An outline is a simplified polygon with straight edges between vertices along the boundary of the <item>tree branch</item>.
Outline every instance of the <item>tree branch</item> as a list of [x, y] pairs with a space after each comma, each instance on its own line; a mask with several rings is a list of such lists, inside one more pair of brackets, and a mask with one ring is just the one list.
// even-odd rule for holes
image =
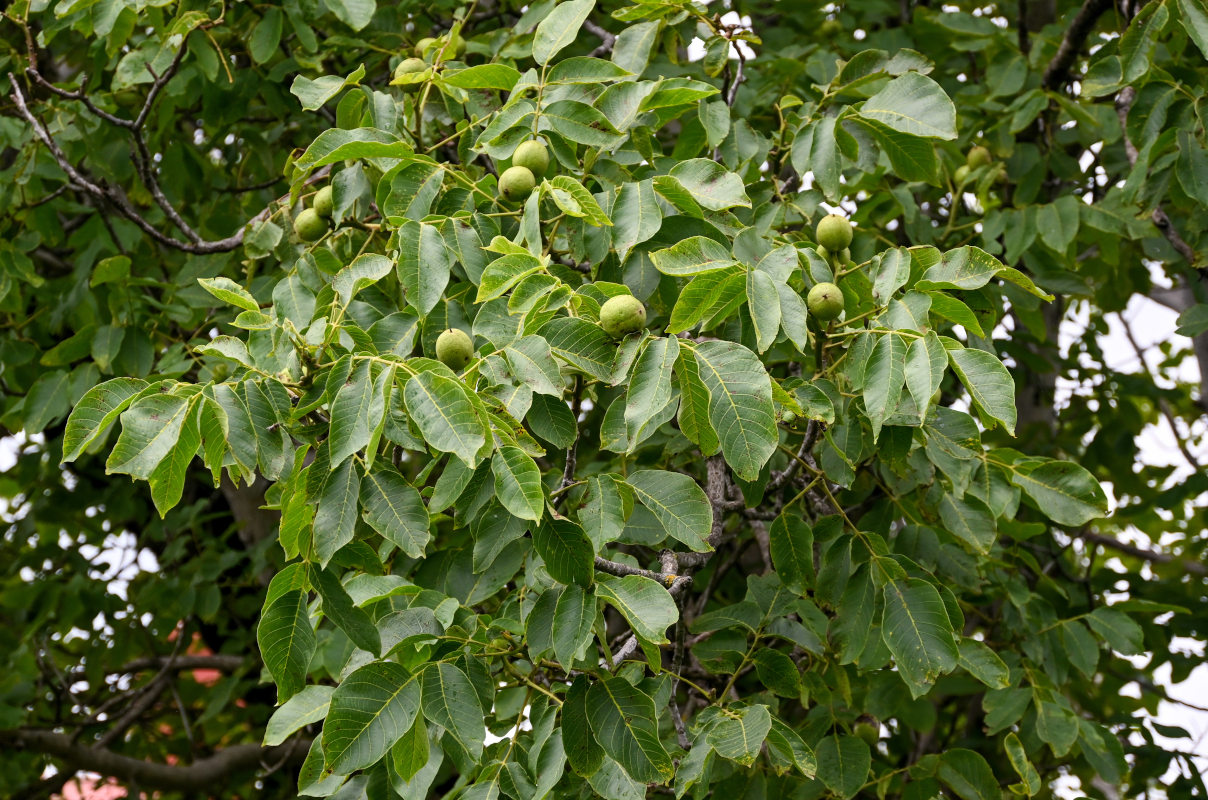
[[1085, 0], [1069, 26], [1055, 55], [1046, 68], [1043, 77], [1043, 84], [1046, 89], [1057, 90], [1063, 87], [1069, 78], [1071, 68], [1099, 17], [1112, 6], [1112, 0]]
[[230, 784], [233, 774], [255, 770], [263, 761], [282, 758], [298, 761], [308, 750], [309, 742], [296, 741], [273, 747], [264, 747], [254, 744], [233, 745], [185, 766], [173, 766], [151, 762], [74, 742], [69, 736], [46, 730], [25, 729], [0, 732], [0, 742], [22, 750], [42, 753], [64, 761], [73, 768], [95, 772], [125, 781], [134, 781], [149, 789], [195, 791], [201, 786]]
[[245, 656], [216, 654], [218, 655], [185, 655], [174, 658], [166, 657], [147, 657], [133, 660], [114, 670], [112, 674], [134, 673], [154, 669], [158, 670], [167, 666], [170, 670], [179, 672], [203, 669], [210, 669], [222, 672], [235, 672], [249, 662]]
[[810, 452], [816, 441], [821, 429], [820, 424], [815, 420], [810, 420], [807, 424], [803, 439], [797, 452], [796, 458], [792, 460], [783, 472], [778, 472], [773, 474], [768, 486], [768, 491], [775, 490], [792, 481], [800, 469], [805, 458]]
[[599, 57], [607, 54], [611, 52], [615, 44], [616, 36], [592, 20], [589, 19], [584, 22], [583, 26], [587, 31], [601, 39], [602, 43], [590, 52], [590, 57]]
[[645, 577], [658, 582], [666, 587], [671, 585], [678, 576], [674, 573], [652, 571], [609, 560], [596, 555], [594, 564], [595, 568], [602, 572], [619, 577], [634, 575]]
[[1199, 560], [1187, 559], [1179, 560], [1170, 554], [1153, 551], [1125, 542], [1119, 541], [1113, 537], [1089, 531], [1080, 531], [1075, 535], [1087, 542], [1098, 544], [1111, 549], [1151, 563], [1165, 564], [1178, 562], [1186, 572], [1201, 576], [1208, 576], [1208, 566]]
[[[231, 251], [241, 246], [247, 225], [233, 235], [224, 239], [211, 241], [204, 240], [186, 224], [159, 189], [158, 182], [150, 172], [150, 157], [144, 144], [139, 147], [142, 135], [136, 135], [136, 169], [157, 203], [169, 218], [191, 241], [183, 241], [160, 231], [138, 212], [119, 188], [94, 182], [74, 167], [48, 131], [28, 108], [25, 96], [11, 71], [8, 76], [13, 89], [11, 96], [19, 115], [27, 122], [37, 138], [47, 147], [55, 161], [75, 187], [99, 201], [111, 205], [157, 242], [171, 248], [194, 254], [211, 254]], [[137, 120], [134, 124], [141, 126], [141, 122]], [[140, 121], [146, 118], [140, 113]]]
[[[1196, 457], [1190, 452], [1183, 435], [1178, 427], [1172, 410], [1165, 398], [1159, 395], [1157, 400], [1158, 407], [1170, 428], [1177, 447], [1187, 462], [1194, 470], [1199, 471], [1201, 467]], [[1121, 313], [1117, 313], [1126, 337], [1138, 358], [1141, 370], [1156, 387], [1156, 382], [1148, 367], [1145, 357], [1145, 353], [1137, 341], [1128, 322]]]

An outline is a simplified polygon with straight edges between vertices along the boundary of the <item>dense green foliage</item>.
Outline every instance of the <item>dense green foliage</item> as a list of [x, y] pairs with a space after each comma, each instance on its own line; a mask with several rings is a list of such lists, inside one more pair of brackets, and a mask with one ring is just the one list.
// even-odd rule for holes
[[[735, 16], [684, 0], [289, 1], [261, 5], [123, 0], [18, 0], [0, 18], [0, 70], [9, 100], [0, 121], [0, 418], [20, 452], [2, 481], [7, 527], [0, 545], [0, 795], [49, 797], [78, 769], [163, 797], [515, 798], [568, 797], [1048, 797], [1059, 778], [1089, 797], [1206, 796], [1194, 762], [1155, 738], [1159, 670], [1180, 682], [1200, 660], [1171, 643], [1205, 641], [1205, 480], [1185, 431], [1206, 413], [1204, 385], [1177, 382], [1186, 365], [1208, 377], [1208, 282], [1197, 262], [1208, 201], [1208, 4], [1201, 0], [969, 3], [730, 1]], [[1182, 313], [1155, 373], [1113, 370], [1096, 337], [1140, 293]], [[1172, 429], [1190, 472], [1142, 460], [1137, 438], [1154, 424]]]

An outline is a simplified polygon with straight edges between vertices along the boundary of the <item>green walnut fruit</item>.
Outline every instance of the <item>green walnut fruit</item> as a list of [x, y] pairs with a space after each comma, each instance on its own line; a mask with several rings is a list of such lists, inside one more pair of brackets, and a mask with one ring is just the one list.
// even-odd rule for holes
[[849, 247], [853, 239], [853, 231], [850, 222], [840, 215], [831, 214], [824, 217], [818, 224], [816, 230], [816, 241], [830, 252], [838, 252]]
[[966, 163], [970, 170], [989, 165], [993, 159], [989, 150], [983, 146], [974, 146], [968, 152], [966, 158]]
[[[393, 75], [394, 80], [398, 80], [404, 76], [421, 73], [428, 69], [428, 64], [422, 59], [413, 57], [402, 60], [395, 69]], [[416, 92], [423, 86], [423, 81], [417, 81], [398, 84], [404, 92]]]
[[314, 242], [320, 240], [328, 231], [328, 220], [318, 214], [313, 207], [300, 212], [294, 220], [294, 229], [297, 236], [302, 242]]
[[852, 262], [851, 253], [849, 248], [844, 248], [839, 255], [839, 263], [846, 265]]
[[544, 176], [549, 166], [550, 160], [548, 149], [543, 141], [536, 140], [522, 142], [516, 149], [512, 158], [512, 165], [527, 168], [536, 177]]
[[795, 425], [797, 418], [796, 413], [790, 410], [786, 410], [782, 412], [781, 419], [782, 423], [791, 427]]
[[333, 191], [331, 186], [325, 186], [316, 193], [313, 200], [312, 207], [318, 215], [324, 218], [328, 218], [332, 217], [334, 210]]
[[534, 173], [525, 166], [512, 166], [504, 171], [499, 178], [498, 186], [500, 195], [508, 201], [514, 203], [523, 201], [530, 195], [536, 184]]
[[642, 302], [630, 295], [618, 295], [608, 299], [600, 309], [600, 323], [603, 330], [613, 338], [619, 339], [640, 330], [645, 326], [646, 318], [646, 311]]
[[954, 181], [959, 186], [964, 184], [967, 180], [971, 171], [970, 167], [966, 164], [958, 167], [953, 174]]
[[828, 322], [837, 318], [844, 311], [844, 299], [841, 291], [838, 286], [833, 283], [826, 282], [817, 284], [809, 291], [806, 301], [810, 314], [820, 321]]
[[433, 37], [424, 37], [417, 41], [414, 47], [415, 56], [424, 57], [426, 53], [438, 41]]
[[474, 353], [473, 343], [470, 337], [462, 330], [450, 328], [444, 331], [438, 336], [435, 347], [437, 358], [447, 366], [456, 371], [462, 370], [472, 358]]
[[874, 746], [880, 738], [880, 727], [876, 720], [865, 715], [858, 719], [854, 727], [854, 732], [856, 736], [863, 740], [870, 746]]
[[844, 29], [842, 23], [836, 19], [827, 19], [820, 25], [819, 30], [822, 37], [826, 39], [833, 39], [843, 32]]

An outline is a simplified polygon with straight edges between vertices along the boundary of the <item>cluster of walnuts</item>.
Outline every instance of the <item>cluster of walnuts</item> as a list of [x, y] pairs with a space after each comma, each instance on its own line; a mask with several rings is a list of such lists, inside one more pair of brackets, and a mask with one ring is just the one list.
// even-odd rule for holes
[[[498, 175], [498, 196], [505, 204], [514, 205], [524, 202], [549, 171], [551, 161], [548, 146], [543, 140], [534, 138], [520, 143], [513, 152], [509, 166]], [[465, 44], [459, 35], [452, 34], [437, 38], [425, 37], [416, 43], [413, 56], [403, 59], [394, 69], [392, 83], [408, 93], [418, 91], [424, 81], [419, 76], [440, 63], [447, 55], [456, 58], [464, 52]], [[600, 326], [611, 338], [620, 339], [640, 331], [645, 327], [647, 315], [644, 304], [632, 295], [624, 294], [610, 297], [600, 308]], [[840, 267], [849, 264], [853, 230], [851, 223], [842, 215], [830, 214], [820, 219], [815, 232], [818, 251], [838, 275]], [[297, 239], [310, 244], [321, 240], [330, 230], [334, 208], [331, 186], [325, 186], [315, 193], [310, 208], [305, 208], [295, 217], [293, 225]], [[436, 356], [445, 365], [460, 373], [474, 357], [473, 340], [465, 331], [452, 328], [442, 332], [436, 342]], [[811, 288], [806, 297], [808, 312], [824, 326], [843, 314], [845, 302], [839, 286], [832, 282], [820, 282]]]
[[[632, 295], [623, 294], [610, 297], [600, 308], [600, 326], [611, 338], [620, 339], [640, 331], [645, 327], [647, 314], [644, 304]], [[815, 234], [818, 250], [835, 268], [850, 261], [850, 247], [854, 234], [852, 224], [843, 216], [832, 214], [825, 217], [818, 223]], [[543, 174], [548, 165], [548, 156], [544, 143], [529, 140], [518, 147], [513, 158], [513, 165], [501, 175], [500, 187], [511, 173], [526, 185], [525, 195], [532, 190], [535, 174]], [[442, 332], [436, 342], [436, 356], [443, 363], [459, 373], [472, 360], [474, 353], [473, 340], [463, 330], [452, 328]], [[844, 309], [844, 299], [840, 288], [833, 282], [823, 282], [815, 285], [808, 293], [806, 301], [810, 314], [821, 323], [829, 323], [841, 315]]]

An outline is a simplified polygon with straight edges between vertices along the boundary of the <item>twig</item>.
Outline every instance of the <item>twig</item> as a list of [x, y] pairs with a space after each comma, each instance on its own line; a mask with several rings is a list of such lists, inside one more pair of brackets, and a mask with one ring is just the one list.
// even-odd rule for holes
[[[1169, 404], [1160, 394], [1157, 399], [1159, 409], [1171, 429], [1177, 447], [1190, 466], [1198, 472], [1201, 468], [1198, 460], [1190, 451], [1182, 434], [1177, 426], [1175, 417]], [[1144, 352], [1135, 338], [1130, 325], [1121, 312], [1117, 313], [1126, 337], [1137, 356], [1142, 370], [1153, 383], [1154, 379], [1148, 368]]]
[[[94, 115], [114, 125], [129, 129], [134, 126], [134, 121], [123, 118], [107, 112], [100, 108], [85, 94], [81, 91], [69, 91], [58, 87], [46, 80], [35, 67], [31, 65], [25, 69], [25, 74], [46, 90], [62, 98], [80, 102]], [[87, 84], [87, 75], [81, 72], [80, 79], [81, 85]]]
[[734, 77], [729, 87], [725, 100], [727, 106], [733, 107], [736, 99], [738, 89], [744, 81], [744, 71], [745, 57], [740, 47], [735, 47], [735, 51], [738, 55], [738, 62]]
[[1152, 563], [1165, 564], [1178, 562], [1186, 572], [1201, 576], [1208, 576], [1208, 567], [1202, 561], [1194, 559], [1184, 559], [1180, 560], [1170, 554], [1153, 551], [1101, 534], [1090, 531], [1082, 531], [1074, 534], [1085, 541], [1100, 545]]
[[309, 748], [293, 742], [266, 748], [256, 744], [241, 744], [222, 749], [189, 765], [170, 765], [152, 762], [119, 754], [103, 748], [94, 748], [73, 742], [68, 735], [39, 729], [0, 730], [0, 741], [10, 747], [25, 751], [41, 753], [63, 760], [73, 768], [95, 772], [129, 782], [136, 781], [146, 788], [192, 792], [200, 786], [215, 785], [232, 785], [232, 775], [257, 769], [263, 759], [279, 758], [282, 753], [306, 752]]
[[671, 585], [678, 576], [673, 573], [657, 572], [627, 565], [604, 558], [596, 555], [594, 565], [596, 569], [602, 572], [619, 577], [623, 577], [636, 575], [654, 580], [662, 584], [665, 588]]
[[[1195, 252], [1179, 234], [1159, 203], [1151, 214], [1151, 219], [1177, 252], [1204, 277], [1208, 279], [1208, 270], [1198, 266]], [[1116, 97], [1115, 106], [1121, 127], [1124, 146], [1130, 166], [1135, 166], [1138, 156], [1138, 151], [1128, 136], [1127, 127], [1127, 119], [1136, 95], [1135, 88], [1126, 85]]]
[[572, 416], [576, 423], [576, 435], [568, 447], [561, 480], [557, 491], [561, 493], [555, 500], [555, 507], [565, 502], [566, 495], [565, 490], [575, 483], [574, 478], [577, 461], [577, 450], [579, 438], [577, 426], [581, 408], [583, 385], [581, 378], [576, 377], [572, 398], [571, 407]]
[[819, 423], [815, 420], [810, 420], [807, 424], [805, 434], [796, 454], [784, 471], [773, 474], [767, 490], [772, 491], [779, 488], [785, 484], [792, 481], [800, 469], [805, 457], [809, 454], [816, 441], [821, 429]]
[[1043, 84], [1046, 89], [1057, 90], [1064, 86], [1069, 77], [1071, 68], [1098, 18], [1112, 6], [1112, 0], [1085, 0], [1067, 29], [1058, 50], [1046, 68], [1043, 77]]
[[[676, 623], [674, 646], [671, 667], [672, 681], [670, 693], [670, 708], [679, 746], [685, 750], [689, 750], [692, 744], [687, 735], [684, 721], [677, 699], [677, 692], [682, 668], [685, 643], [685, 626], [682, 618]], [[668, 566], [664, 562], [664, 567]]]
[[592, 57], [599, 57], [611, 52], [615, 44], [616, 36], [598, 24], [589, 19], [584, 22], [583, 27], [587, 31], [601, 39], [602, 43], [588, 54]]
[[217, 655], [183, 655], [175, 658], [167, 657], [147, 657], [130, 661], [115, 670], [110, 674], [121, 674], [141, 672], [150, 669], [161, 669], [166, 665], [173, 671], [179, 672], [200, 669], [211, 669], [223, 672], [235, 672], [249, 662], [245, 656], [215, 654]]
[[12, 98], [19, 114], [30, 126], [34, 133], [46, 146], [57, 163], [74, 185], [97, 199], [111, 204], [122, 214], [159, 243], [178, 250], [195, 254], [206, 254], [228, 252], [241, 245], [246, 227], [230, 237], [215, 241], [185, 242], [161, 232], [135, 210], [123, 192], [114, 187], [100, 185], [90, 180], [73, 167], [51, 135], [28, 108], [24, 94], [11, 71], [8, 76], [13, 87]]

